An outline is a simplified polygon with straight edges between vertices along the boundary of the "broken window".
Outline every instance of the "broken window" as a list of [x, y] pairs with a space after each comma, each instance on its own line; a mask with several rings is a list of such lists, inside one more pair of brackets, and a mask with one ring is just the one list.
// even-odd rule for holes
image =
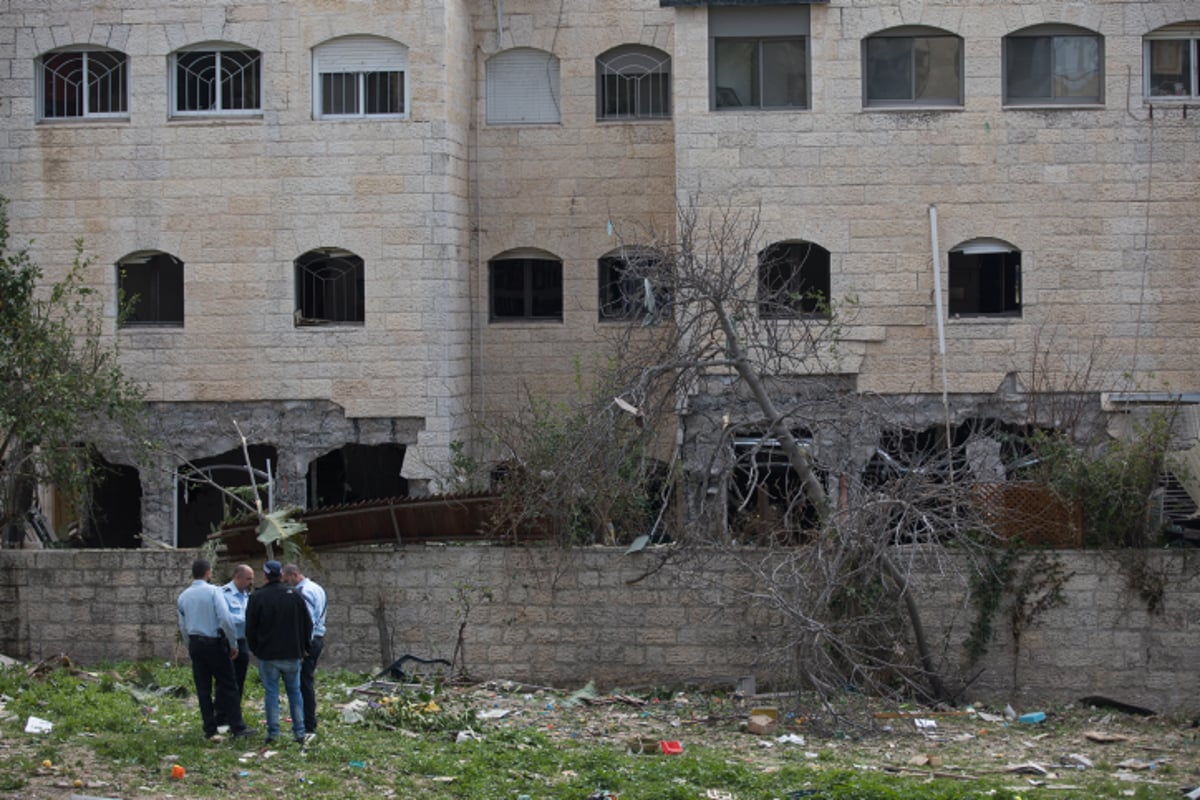
[[784, 318], [802, 315], [827, 315], [830, 295], [830, 252], [824, 248], [811, 242], [793, 241], [772, 244], [759, 253], [759, 273], [758, 300], [760, 316], [764, 318]]
[[205, 45], [181, 50], [173, 54], [172, 113], [176, 115], [257, 113], [261, 111], [261, 53], [256, 50], [222, 46]]
[[368, 445], [348, 444], [321, 456], [310, 463], [307, 475], [307, 506], [313, 508], [369, 500], [408, 497], [408, 480], [401, 475], [407, 447], [397, 444]]
[[491, 304], [491, 319], [495, 321], [520, 319], [537, 320], [563, 320], [563, 268], [561, 260], [540, 252], [524, 251], [509, 254], [489, 262], [489, 281]]
[[97, 453], [92, 452], [92, 481], [89, 500], [86, 504], [80, 533], [82, 540], [87, 546], [103, 548], [140, 548], [142, 532], [141, 505], [142, 492], [139, 471], [133, 466], [110, 463]]
[[365, 292], [364, 260], [352, 253], [335, 248], [317, 248], [306, 253], [295, 260], [296, 300], [297, 305], [295, 316], [297, 326], [332, 324], [362, 324], [364, 320]]
[[988, 239], [978, 239], [957, 247], [949, 252], [949, 293], [948, 312], [951, 317], [968, 316], [1021, 316], [1022, 302], [1021, 279], [1021, 252], [1004, 242]]
[[[820, 518], [817, 510], [805, 497], [802, 482], [792, 467], [779, 439], [756, 432], [747, 432], [734, 438], [733, 449], [735, 465], [727, 487], [729, 529], [739, 541], [758, 542], [794, 543], [799, 532], [814, 527]], [[811, 433], [803, 428], [792, 432], [802, 447], [811, 452]]]
[[597, 85], [597, 118], [604, 120], [656, 119], [670, 118], [670, 57], [660, 50], [642, 45], [623, 45], [605, 52], [596, 59]]
[[174, 256], [165, 253], [148, 251], [133, 254], [124, 258], [117, 263], [118, 288], [125, 312], [121, 322], [124, 327], [152, 326], [167, 327], [181, 327], [184, 323], [184, 299], [183, 262]]
[[361, 35], [342, 37], [314, 47], [314, 116], [319, 119], [324, 118], [380, 116], [402, 117], [406, 114], [407, 46], [380, 36]]
[[[176, 547], [200, 547], [227, 516], [227, 509], [236, 507], [220, 488], [246, 487], [250, 485], [245, 455], [239, 447], [218, 455], [194, 460], [178, 468], [176, 483]], [[278, 461], [276, 447], [269, 445], [250, 445], [248, 449], [250, 464], [264, 509], [270, 509], [272, 496], [271, 477]], [[238, 510], [234, 516], [244, 514], [244, 510]]]
[[119, 51], [104, 49], [72, 49], [46, 53], [38, 61], [38, 110], [40, 119], [47, 120], [55, 119], [128, 117], [127, 90], [127, 56]]
[[599, 289], [599, 315], [601, 320], [619, 320], [640, 319], [663, 310], [670, 303], [670, 291], [664, 279], [662, 257], [656, 251], [634, 248], [622, 248], [601, 258], [598, 263]]

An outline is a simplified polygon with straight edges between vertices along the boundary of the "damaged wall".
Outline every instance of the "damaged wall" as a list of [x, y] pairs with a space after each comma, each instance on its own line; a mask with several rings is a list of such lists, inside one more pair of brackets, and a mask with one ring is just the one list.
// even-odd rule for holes
[[[306, 505], [306, 474], [312, 461], [347, 444], [369, 445], [396, 444], [413, 447], [405, 464], [405, 474], [425, 472], [425, 466], [415, 462], [417, 438], [424, 425], [424, 419], [386, 418], [347, 418], [345, 410], [335, 403], [317, 400], [300, 401], [147, 403], [147, 433], [156, 446], [147, 463], [138, 464], [138, 457], [120, 440], [101, 441], [99, 448], [109, 462], [139, 466], [142, 491], [141, 510], [144, 538], [174, 544], [173, 515], [176, 501], [175, 470], [185, 463], [240, 449], [239, 429], [250, 445], [272, 445], [278, 457], [271, 470], [276, 476], [276, 504]], [[420, 493], [424, 483], [419, 481], [415, 486], [410, 483], [410, 493]], [[245, 463], [239, 455], [234, 463]], [[179, 513], [186, 514], [188, 509], [180, 507]]]
[[[756, 667], [759, 643], [772, 637], [772, 619], [721, 586], [737, 580], [734, 563], [714, 557], [706, 566], [709, 586], [684, 585], [672, 569], [645, 575], [655, 563], [650, 553], [628, 555], [616, 548], [584, 549], [410, 546], [325, 553], [309, 574], [326, 588], [330, 598], [325, 665], [372, 671], [381, 667], [379, 608], [394, 659], [404, 654], [450, 659], [462, 622], [465, 662], [472, 677], [522, 680], [568, 688], [592, 680], [609, 687], [694, 682], [729, 683], [754, 672], [763, 686], [772, 678]], [[1019, 657], [1014, 661], [1011, 638], [1001, 618], [978, 677], [961, 698], [965, 701], [1066, 701], [1089, 695], [1103, 695], [1163, 711], [1196, 712], [1200, 681], [1193, 659], [1200, 646], [1198, 554], [1187, 551], [1147, 552], [1147, 567], [1166, 579], [1161, 611], [1153, 614], [1128, 584], [1117, 557], [1105, 552], [1054, 551], [1069, 577], [1063, 587], [1064, 605], [1047, 611], [1022, 637]], [[190, 582], [190, 551], [0, 550], [0, 653], [31, 661], [63, 652], [85, 665], [112, 659], [185, 659], [187, 654], [177, 638], [174, 598]], [[974, 613], [964, 602], [964, 585], [943, 571], [917, 566], [928, 629], [942, 659], [956, 662]], [[230, 565], [221, 565], [218, 580], [226, 580]], [[951, 624], [959, 632], [947, 639], [943, 634]]]

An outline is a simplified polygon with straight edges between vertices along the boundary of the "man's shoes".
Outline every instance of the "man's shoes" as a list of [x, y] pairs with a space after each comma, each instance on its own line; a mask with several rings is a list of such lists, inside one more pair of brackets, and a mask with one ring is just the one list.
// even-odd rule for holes
[[296, 742], [302, 746], [306, 746], [311, 743], [316, 739], [316, 733], [307, 733], [302, 736], [296, 736]]
[[216, 744], [218, 744], [224, 741], [224, 737], [218, 733], [214, 733], [206, 737], [209, 742]]
[[243, 727], [243, 728], [232, 733], [232, 739], [239, 739], [252, 737], [255, 733], [248, 727]]
[[264, 746], [269, 747], [275, 745], [277, 741], [276, 737], [272, 736], [267, 736], [264, 743]]

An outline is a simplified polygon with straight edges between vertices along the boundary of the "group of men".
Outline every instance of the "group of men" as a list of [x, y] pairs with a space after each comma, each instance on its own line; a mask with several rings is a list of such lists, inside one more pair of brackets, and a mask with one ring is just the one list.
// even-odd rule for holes
[[242, 695], [251, 652], [255, 655], [263, 687], [268, 746], [279, 738], [279, 684], [282, 679], [288, 699], [293, 738], [303, 746], [313, 740], [317, 727], [314, 673], [324, 645], [327, 600], [325, 590], [302, 573], [298, 566], [269, 560], [263, 565], [264, 585], [252, 591], [254, 572], [247, 564], [236, 565], [230, 581], [222, 587], [211, 584], [212, 566], [206, 559], [197, 559], [192, 566], [192, 583], [177, 598], [179, 628], [188, 648], [206, 738], [217, 740], [219, 728], [226, 726], [234, 739], [253, 736], [242, 715]]

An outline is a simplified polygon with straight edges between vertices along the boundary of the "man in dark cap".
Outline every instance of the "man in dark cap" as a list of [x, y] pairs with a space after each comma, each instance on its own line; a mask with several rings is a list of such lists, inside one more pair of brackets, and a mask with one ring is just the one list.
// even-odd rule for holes
[[304, 711], [300, 685], [301, 661], [305, 654], [312, 635], [312, 624], [305, 601], [299, 592], [282, 582], [282, 566], [279, 561], [269, 560], [263, 566], [267, 584], [251, 594], [246, 611], [246, 637], [250, 648], [258, 660], [258, 670], [264, 689], [264, 702], [267, 725], [267, 744], [272, 744], [279, 735], [279, 682], [282, 677], [288, 699], [294, 738], [304, 746], [311, 738], [304, 728]]

